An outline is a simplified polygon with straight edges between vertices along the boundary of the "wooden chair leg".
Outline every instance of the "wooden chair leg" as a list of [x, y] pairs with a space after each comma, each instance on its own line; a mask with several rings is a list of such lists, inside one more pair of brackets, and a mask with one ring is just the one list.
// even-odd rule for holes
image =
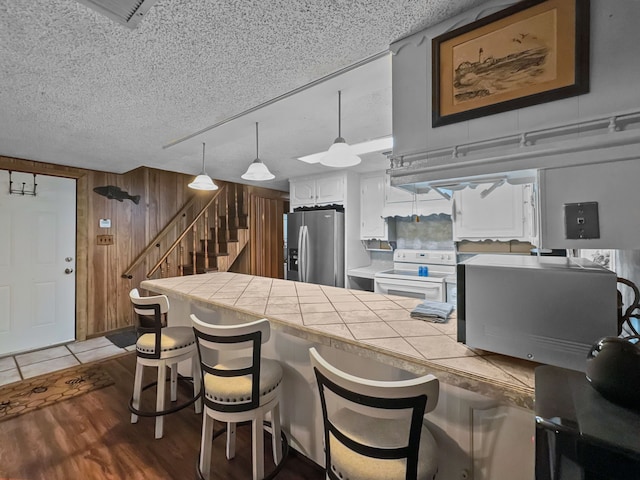
[[[160, 361], [158, 365], [157, 392], [156, 407], [156, 411], [162, 411], [165, 409], [166, 373], [166, 365], [164, 361]], [[163, 423], [164, 415], [156, 416], [155, 429], [155, 438], [158, 439], [162, 438], [163, 434]]]
[[[132, 406], [136, 409], [139, 409], [140, 405], [140, 400], [142, 388], [142, 382], [143, 378], [144, 366], [140, 363], [136, 361], [136, 367], [134, 381]], [[138, 415], [131, 413], [131, 423], [137, 423], [138, 419]]]
[[210, 476], [211, 453], [212, 445], [212, 439], [214, 423], [214, 419], [208, 415], [207, 415], [206, 410], [203, 415], [203, 422], [201, 443], [200, 456], [200, 470], [204, 479], [208, 480]]
[[256, 412], [256, 416], [252, 422], [252, 454], [253, 480], [262, 480], [264, 477], [264, 430], [263, 426], [264, 416], [263, 410], [259, 408]]
[[178, 365], [177, 363], [173, 363], [170, 365], [171, 375], [170, 381], [171, 385], [171, 402], [173, 402], [177, 401], [177, 387], [178, 369]]
[[226, 458], [230, 460], [235, 457], [236, 433], [236, 423], [230, 422], [227, 424], [226, 447]]
[[278, 465], [282, 459], [282, 449], [281, 434], [280, 415], [279, 402], [274, 407], [271, 412], [272, 436], [272, 442], [273, 456], [275, 465]]

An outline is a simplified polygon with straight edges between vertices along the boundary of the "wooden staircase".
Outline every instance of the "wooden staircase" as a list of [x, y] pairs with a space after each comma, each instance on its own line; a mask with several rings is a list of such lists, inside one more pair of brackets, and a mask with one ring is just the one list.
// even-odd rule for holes
[[187, 256], [190, 262], [181, 265], [182, 275], [193, 275], [195, 266], [195, 273], [205, 273], [215, 271], [228, 271], [249, 242], [248, 214], [246, 212], [246, 186], [238, 184], [227, 184], [223, 192], [204, 215], [203, 234], [198, 237], [196, 228], [193, 234], [197, 241], [193, 243], [199, 248], [191, 250]]
[[156, 262], [146, 274], [145, 278], [154, 278], [159, 271], [159, 277], [178, 276], [220, 271], [228, 271], [250, 241], [248, 207], [248, 189], [246, 185], [221, 182], [219, 189], [209, 194], [201, 192], [191, 197], [123, 274], [122, 277], [131, 279], [136, 268], [145, 261]]

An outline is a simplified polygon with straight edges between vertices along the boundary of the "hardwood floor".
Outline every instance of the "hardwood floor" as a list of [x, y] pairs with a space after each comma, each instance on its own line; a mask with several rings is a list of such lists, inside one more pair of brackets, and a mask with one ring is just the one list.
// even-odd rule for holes
[[[131, 424], [128, 403], [131, 395], [135, 365], [135, 354], [102, 362], [115, 381], [113, 385], [0, 423], [2, 442], [0, 446], [0, 479], [59, 479], [63, 480], [88, 479], [194, 479], [201, 432], [201, 415], [196, 415], [191, 407], [165, 417], [164, 439], [154, 440], [154, 418], [141, 418], [137, 424]], [[230, 480], [251, 478], [250, 426], [240, 426], [237, 431], [236, 458], [228, 462], [224, 455], [224, 434], [214, 441], [212, 455], [212, 478]], [[316, 465], [293, 452], [287, 459], [284, 468], [277, 476], [277, 480], [310, 479], [324, 480], [324, 472]], [[273, 469], [269, 438], [265, 438], [265, 474]], [[143, 394], [143, 407], [152, 409], [155, 391], [151, 389]], [[149, 375], [145, 375], [145, 383], [152, 381], [150, 368]], [[216, 423], [215, 431], [223, 428], [222, 424]], [[180, 394], [189, 395], [186, 386]]]

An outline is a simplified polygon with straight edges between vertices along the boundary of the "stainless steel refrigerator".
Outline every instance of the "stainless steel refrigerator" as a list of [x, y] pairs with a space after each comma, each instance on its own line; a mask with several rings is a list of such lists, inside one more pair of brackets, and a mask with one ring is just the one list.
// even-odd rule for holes
[[295, 212], [287, 214], [287, 279], [296, 281], [340, 287], [344, 287], [344, 213], [333, 210], [311, 210]]

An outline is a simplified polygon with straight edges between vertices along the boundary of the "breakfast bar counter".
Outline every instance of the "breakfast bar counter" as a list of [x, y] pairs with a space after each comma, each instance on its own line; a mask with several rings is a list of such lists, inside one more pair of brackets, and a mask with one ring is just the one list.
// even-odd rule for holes
[[434, 323], [410, 317], [410, 311], [421, 301], [417, 299], [248, 275], [222, 272], [143, 281], [140, 287], [150, 292], [166, 294], [172, 301], [178, 299], [203, 309], [223, 309], [245, 320], [268, 317], [273, 330], [293, 336], [315, 344], [327, 346], [417, 374], [433, 373], [443, 383], [493, 398], [504, 404], [533, 410], [534, 368], [539, 364], [470, 348], [456, 341], [456, 323], [455, 313], [444, 323]]

